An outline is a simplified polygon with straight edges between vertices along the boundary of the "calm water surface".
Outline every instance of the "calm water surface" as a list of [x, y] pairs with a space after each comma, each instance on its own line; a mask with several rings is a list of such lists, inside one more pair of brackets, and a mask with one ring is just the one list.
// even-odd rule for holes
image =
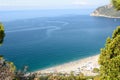
[[100, 50], [100, 48], [104, 47], [104, 44], [107, 37], [111, 35], [116, 26], [120, 25], [120, 19], [115, 20], [113, 19], [97, 17], [93, 17], [86, 15], [80, 15], [72, 16], [74, 15], [70, 16], [52, 17], [43, 17], [31, 19], [19, 20], [6, 22], [2, 22], [4, 23], [6, 35], [3, 46], [0, 49], [0, 53], [5, 56], [5, 58], [11, 61], [15, 62], [15, 64], [18, 68], [18, 69], [24, 66], [24, 65], [28, 65], [30, 67], [30, 71], [32, 71], [56, 65], [75, 60], [93, 55], [98, 54]]

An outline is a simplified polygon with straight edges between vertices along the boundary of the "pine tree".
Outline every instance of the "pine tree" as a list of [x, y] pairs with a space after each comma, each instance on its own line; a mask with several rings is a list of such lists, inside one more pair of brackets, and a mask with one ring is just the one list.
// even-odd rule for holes
[[103, 48], [101, 49], [101, 53], [99, 59], [99, 64], [101, 65], [100, 70], [101, 80], [120, 80], [120, 25], [113, 33], [112, 38], [109, 37], [106, 41], [106, 43], [105, 48]]
[[0, 44], [3, 42], [5, 34], [4, 31], [4, 27], [2, 23], [0, 23]]
[[113, 6], [117, 9], [115, 10], [120, 10], [120, 0], [112, 0]]

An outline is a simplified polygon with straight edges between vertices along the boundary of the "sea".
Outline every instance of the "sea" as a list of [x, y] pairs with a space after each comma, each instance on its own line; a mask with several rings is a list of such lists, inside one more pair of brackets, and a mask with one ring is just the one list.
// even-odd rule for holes
[[[31, 17], [29, 18], [30, 15], [24, 19], [24, 16], [15, 13], [10, 12], [13, 15], [8, 15], [10, 13], [8, 11], [7, 13], [3, 12], [2, 14], [6, 18], [2, 17], [1, 19], [3, 19], [2, 23], [4, 24], [5, 30], [5, 36], [3, 44], [0, 47], [0, 55], [3, 55], [7, 61], [8, 60], [14, 62], [18, 70], [23, 68], [25, 66], [29, 66], [29, 72], [39, 70], [58, 65], [73, 61], [91, 56], [98, 54], [100, 54], [100, 49], [104, 47], [105, 45], [106, 39], [107, 37], [111, 37], [113, 31], [116, 27], [120, 25], [120, 19], [115, 19], [100, 17], [95, 17], [91, 16], [88, 14], [69, 14], [53, 16], [39, 16]], [[3, 14], [7, 14], [7, 15], [7, 16]]]

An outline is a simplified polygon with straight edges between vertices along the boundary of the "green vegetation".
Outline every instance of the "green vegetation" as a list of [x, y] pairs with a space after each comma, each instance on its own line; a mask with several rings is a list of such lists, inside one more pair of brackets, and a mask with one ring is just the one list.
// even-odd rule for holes
[[115, 10], [120, 10], [120, 0], [112, 0], [113, 6], [117, 9]]
[[[100, 76], [101, 80], [120, 80], [120, 26], [118, 27], [117, 27], [116, 31], [115, 29], [112, 35], [112, 38], [108, 37], [107, 41], [106, 42], [105, 48], [101, 49], [101, 53], [99, 58], [99, 62], [101, 66], [100, 69]], [[112, 0], [113, 6], [116, 8], [114, 9], [120, 10], [120, 0]]]
[[99, 73], [99, 69], [98, 68], [94, 68], [93, 71], [95, 73]]
[[100, 76], [84, 76], [82, 73], [78, 75], [70, 74], [51, 74], [47, 75], [49, 74], [45, 75], [46, 74], [39, 76], [40, 77], [35, 76], [34, 80], [100, 80], [99, 77]]
[[120, 18], [120, 10], [119, 12], [120, 8], [120, 0], [112, 0], [112, 4], [107, 5], [103, 6], [100, 7], [95, 10], [91, 15], [94, 16], [99, 16], [113, 18]]
[[0, 44], [3, 42], [5, 34], [4, 31], [4, 27], [2, 23], [0, 23]]
[[0, 58], [0, 80], [10, 80], [14, 79], [15, 75], [15, 71], [16, 69], [13, 63], [11, 62], [6, 61], [1, 55]]
[[100, 53], [99, 64], [102, 66], [100, 68], [101, 80], [119, 80], [120, 78], [120, 25], [113, 33], [112, 38], [108, 37], [107, 41], [106, 42], [105, 48], [101, 49], [101, 55]]
[[[99, 64], [101, 65], [100, 70], [98, 68], [94, 68], [93, 71], [93, 72], [97, 73], [100, 72], [100, 75], [94, 76], [83, 76], [85, 75], [81, 73], [77, 75], [73, 74], [75, 73], [67, 74], [62, 74], [58, 73], [50, 74], [40, 74], [34, 73], [27, 76], [25, 76], [27, 69], [26, 65], [22, 71], [16, 71], [16, 68], [13, 62], [6, 61], [3, 56], [0, 56], [0, 80], [120, 80], [120, 26], [113, 32], [112, 37], [113, 38], [108, 37], [108, 39], [106, 41], [105, 47], [101, 49], [101, 53], [99, 59]], [[116, 17], [120, 17], [120, 12], [114, 10], [114, 8], [110, 6], [103, 6], [105, 7], [101, 7], [97, 9], [98, 12], [103, 15], [111, 16]], [[4, 31], [4, 27], [1, 22], [0, 25], [0, 45], [3, 42], [5, 34]], [[120, 0], [112, 0], [114, 7], [118, 10], [120, 10]]]

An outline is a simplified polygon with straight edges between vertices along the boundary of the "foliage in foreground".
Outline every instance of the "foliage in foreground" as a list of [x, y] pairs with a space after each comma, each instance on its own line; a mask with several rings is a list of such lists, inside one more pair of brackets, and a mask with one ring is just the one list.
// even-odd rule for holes
[[113, 33], [112, 38], [108, 37], [108, 39], [107, 39], [105, 47], [101, 49], [101, 53], [99, 59], [99, 64], [102, 66], [100, 68], [101, 80], [120, 80], [120, 25]]
[[15, 72], [16, 68], [12, 62], [7, 61], [2, 57], [4, 56], [0, 56], [0, 80], [10, 80], [14, 79], [15, 75]]
[[0, 23], [0, 44], [3, 42], [5, 34], [4, 31], [4, 27], [2, 23]]
[[33, 79], [36, 80], [100, 80], [99, 76], [84, 76], [82, 73], [78, 75], [70, 74], [71, 75], [65, 74], [53, 74], [45, 75], [37, 77], [37, 76]]
[[120, 10], [120, 0], [112, 0], [113, 6], [118, 10]]

